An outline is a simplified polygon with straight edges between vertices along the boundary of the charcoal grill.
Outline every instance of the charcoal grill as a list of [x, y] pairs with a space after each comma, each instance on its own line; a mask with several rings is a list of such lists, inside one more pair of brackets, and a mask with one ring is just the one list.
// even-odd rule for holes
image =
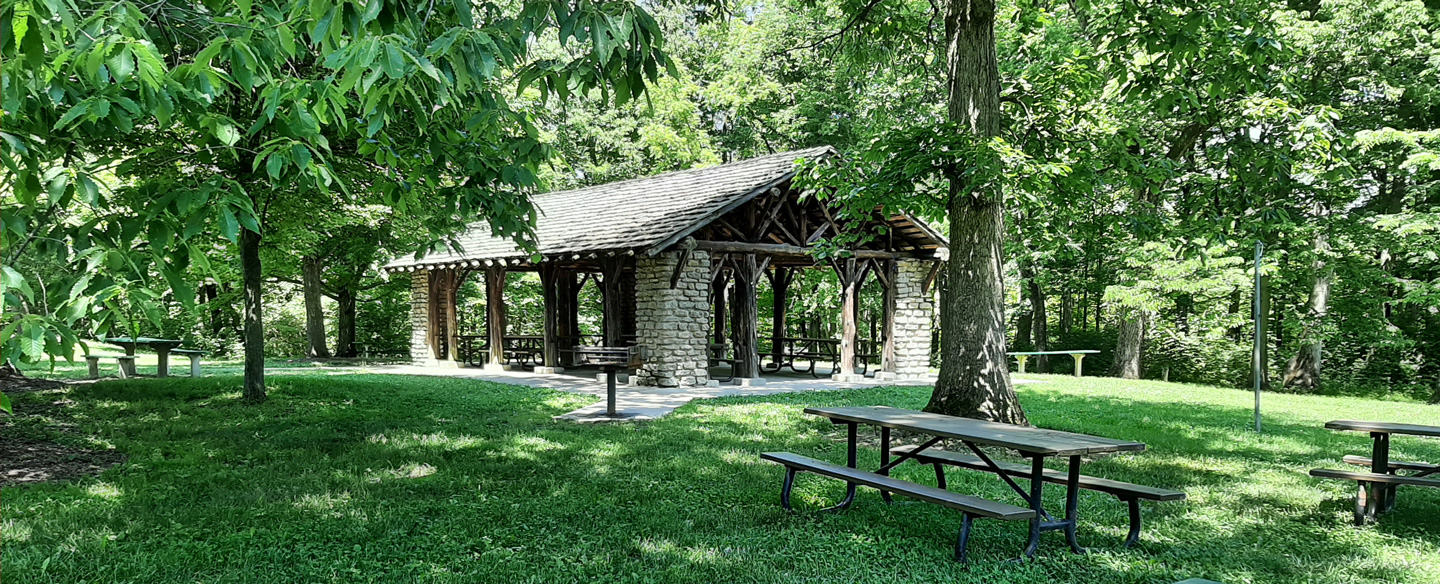
[[619, 370], [641, 367], [646, 350], [640, 346], [615, 347], [597, 346], [579, 346], [574, 349], [574, 356], [580, 365], [599, 366], [606, 374], [607, 395], [606, 418], [623, 418], [616, 410], [616, 375]]

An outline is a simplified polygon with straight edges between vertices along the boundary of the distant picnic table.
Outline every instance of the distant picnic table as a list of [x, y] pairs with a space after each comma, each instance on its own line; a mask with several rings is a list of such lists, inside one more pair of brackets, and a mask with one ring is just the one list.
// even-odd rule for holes
[[168, 377], [168, 365], [170, 352], [183, 344], [183, 340], [142, 337], [131, 338], [127, 337], [109, 337], [102, 340], [106, 343], [122, 347], [128, 357], [133, 357], [137, 347], [145, 347], [155, 351], [157, 355], [157, 377]]
[[1314, 469], [1309, 472], [1311, 476], [1357, 481], [1358, 487], [1355, 508], [1355, 524], [1362, 525], [1374, 522], [1377, 515], [1391, 511], [1396, 503], [1396, 488], [1401, 485], [1440, 487], [1440, 478], [1428, 478], [1440, 471], [1440, 464], [1410, 461], [1391, 461], [1389, 455], [1391, 435], [1396, 434], [1440, 438], [1440, 427], [1414, 424], [1348, 420], [1336, 420], [1325, 423], [1325, 427], [1331, 430], [1369, 432], [1372, 439], [1372, 452], [1369, 458], [1353, 455], [1344, 455], [1341, 460], [1348, 464], [1370, 468], [1369, 472], [1363, 472], [1328, 469]]
[[[782, 507], [788, 510], [796, 472], [802, 471], [847, 481], [846, 497], [830, 510], [846, 509], [853, 503], [858, 484], [878, 489], [887, 503], [892, 492], [962, 511], [962, 521], [954, 558], [964, 563], [973, 518], [1030, 521], [1029, 539], [1023, 554], [1031, 557], [1038, 549], [1042, 532], [1063, 531], [1070, 546], [1077, 554], [1084, 551], [1075, 537], [1078, 523], [1078, 491], [1083, 489], [1105, 492], [1130, 503], [1131, 527], [1125, 543], [1128, 547], [1138, 539], [1140, 529], [1138, 499], [1165, 501], [1184, 499], [1185, 493], [1080, 475], [1080, 466], [1085, 457], [1108, 453], [1144, 451], [1144, 443], [1024, 426], [991, 422], [881, 406], [858, 407], [806, 408], [805, 413], [828, 418], [834, 424], [846, 424], [848, 442], [846, 467], [787, 452], [766, 452], [760, 458], [784, 465], [787, 471], [781, 494]], [[1025, 501], [1024, 507], [946, 490], [944, 466], [953, 466], [995, 474]], [[861, 424], [880, 428], [880, 468], [871, 473], [857, 469], [858, 428]], [[937, 488], [889, 477], [890, 470], [908, 459], [936, 467]], [[1043, 506], [1043, 487], [1046, 482], [1066, 485], [1064, 519], [1053, 518]], [[1030, 460], [1028, 466], [997, 461], [980, 449], [981, 445], [1014, 450]], [[891, 431], [900, 430], [930, 437], [920, 445], [891, 448]], [[930, 448], [946, 439], [958, 442], [975, 455]], [[1052, 456], [1068, 460], [1067, 472], [1045, 469], [1044, 460]], [[1029, 479], [1028, 492], [1011, 478]]]
[[1026, 364], [1028, 357], [1032, 356], [1055, 355], [1069, 355], [1075, 360], [1074, 377], [1082, 377], [1082, 361], [1086, 354], [1099, 354], [1100, 350], [1063, 350], [1061, 351], [1012, 352], [1007, 353], [1007, 355], [1016, 357], [1018, 364], [1018, 373], [1026, 373]]

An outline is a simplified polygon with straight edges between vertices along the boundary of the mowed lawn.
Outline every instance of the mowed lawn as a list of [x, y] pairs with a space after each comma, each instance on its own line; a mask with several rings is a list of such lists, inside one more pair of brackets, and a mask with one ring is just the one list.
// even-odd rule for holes
[[[1086, 473], [1187, 491], [1188, 502], [1145, 504], [1146, 532], [1140, 547], [1124, 551], [1125, 506], [1105, 494], [1082, 494], [1080, 538], [1093, 552], [1072, 556], [1059, 533], [1046, 534], [1038, 561], [1013, 562], [1025, 540], [1025, 525], [978, 521], [968, 569], [950, 560], [960, 514], [914, 501], [885, 506], [874, 491], [863, 489], [853, 510], [842, 514], [784, 513], [777, 504], [782, 470], [757, 459], [761, 451], [784, 450], [843, 462], [843, 432], [800, 411], [809, 405], [923, 406], [928, 388], [892, 388], [699, 401], [651, 423], [582, 426], [550, 419], [594, 399], [539, 389], [443, 378], [319, 374], [272, 376], [269, 402], [255, 407], [239, 403], [239, 377], [112, 381], [15, 396], [20, 407], [40, 411], [0, 430], [0, 437], [51, 435], [73, 445], [121, 450], [129, 461], [98, 476], [70, 483], [7, 487], [0, 494], [0, 577], [6, 582], [801, 582], [1172, 582], [1197, 576], [1223, 582], [1440, 582], [1440, 490], [1401, 489], [1399, 508], [1375, 527], [1351, 526], [1353, 485], [1307, 477], [1310, 467], [1342, 468], [1341, 454], [1369, 454], [1369, 436], [1323, 430], [1327, 419], [1352, 418], [1440, 424], [1440, 407], [1410, 403], [1266, 394], [1265, 434], [1252, 433], [1249, 392], [1165, 383], [1040, 376], [1018, 389], [1032, 422], [1043, 427], [1144, 441], [1150, 451], [1090, 461]], [[951, 470], [951, 489], [1017, 503], [1002, 483], [990, 476]], [[838, 482], [808, 476], [797, 487], [797, 503], [810, 510], [834, 502], [844, 491]], [[1396, 437], [1395, 459], [1440, 461], [1440, 441]], [[895, 471], [901, 477], [933, 485], [929, 468], [909, 465]], [[1061, 508], [1062, 490], [1049, 488], [1052, 509]], [[879, 454], [862, 450], [862, 465], [875, 466]]]

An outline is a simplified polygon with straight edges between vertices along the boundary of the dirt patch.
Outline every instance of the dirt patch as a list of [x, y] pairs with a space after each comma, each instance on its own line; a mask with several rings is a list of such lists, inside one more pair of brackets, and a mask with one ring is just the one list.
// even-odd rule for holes
[[[73, 425], [63, 411], [73, 403], [63, 397], [63, 392], [57, 392], [58, 401], [41, 402], [33, 398], [23, 403], [15, 404], [15, 416], [0, 413], [0, 486], [5, 486], [52, 481], [65, 481], [97, 474], [124, 461], [125, 455], [112, 450], [93, 450], [65, 445], [55, 441], [17, 435], [16, 423], [33, 416], [44, 416], [48, 419], [42, 434], [65, 434], [73, 432]], [[0, 369], [0, 392], [13, 396], [20, 394], [62, 390], [66, 386], [62, 382], [21, 376], [7, 367]]]
[[114, 451], [95, 451], [65, 446], [52, 441], [29, 440], [21, 438], [6, 437], [0, 440], [0, 486], [68, 480], [97, 474], [124, 461], [125, 455]]
[[6, 375], [0, 374], [0, 393], [12, 395], [23, 393], [53, 390], [60, 388], [64, 385], [58, 381], [13, 375]]

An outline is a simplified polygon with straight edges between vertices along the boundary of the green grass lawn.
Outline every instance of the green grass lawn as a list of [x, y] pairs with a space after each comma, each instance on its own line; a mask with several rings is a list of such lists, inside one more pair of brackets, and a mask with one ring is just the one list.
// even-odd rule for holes
[[[923, 406], [928, 389], [892, 388], [699, 401], [651, 423], [584, 426], [550, 420], [592, 399], [540, 389], [443, 378], [297, 374], [271, 377], [271, 399], [261, 407], [240, 404], [238, 378], [110, 381], [15, 397], [22, 410], [37, 411], [0, 428], [0, 437], [49, 435], [78, 446], [119, 449], [129, 460], [97, 477], [70, 483], [6, 487], [0, 495], [0, 569], [6, 582], [802, 582], [1165, 582], [1198, 576], [1222, 582], [1440, 582], [1440, 490], [1402, 489], [1398, 510], [1374, 527], [1351, 526], [1352, 486], [1305, 476], [1310, 467], [1339, 467], [1342, 453], [1368, 454], [1369, 436], [1321, 429], [1326, 419], [1347, 418], [1440, 423], [1438, 406], [1344, 398], [1266, 395], [1266, 433], [1251, 432], [1250, 393], [1165, 383], [1052, 377], [1018, 388], [1033, 423], [1044, 427], [1139, 440], [1151, 446], [1146, 453], [1102, 458], [1086, 465], [1087, 474], [1186, 490], [1189, 501], [1146, 505], [1146, 536], [1136, 550], [1118, 548], [1125, 531], [1124, 505], [1103, 494], [1082, 494], [1080, 539], [1094, 551], [1084, 556], [1070, 555], [1060, 534], [1046, 534], [1038, 561], [1010, 563], [1025, 541], [1025, 526], [978, 521], [968, 569], [950, 561], [959, 514], [914, 501], [885, 506], [874, 491], [863, 489], [853, 510], [839, 515], [785, 514], [777, 504], [782, 470], [756, 458], [762, 450], [786, 450], [842, 462], [843, 432], [800, 411], [807, 405]], [[950, 473], [951, 488], [1016, 503], [996, 478], [957, 470]], [[810, 476], [798, 482], [797, 503], [811, 510], [839, 498], [843, 484]], [[1440, 442], [1396, 437], [1394, 458], [1440, 461]], [[929, 469], [909, 465], [896, 475], [933, 485]], [[1061, 489], [1050, 488], [1051, 508], [1060, 508]], [[866, 451], [861, 465], [876, 465], [878, 454]]]

